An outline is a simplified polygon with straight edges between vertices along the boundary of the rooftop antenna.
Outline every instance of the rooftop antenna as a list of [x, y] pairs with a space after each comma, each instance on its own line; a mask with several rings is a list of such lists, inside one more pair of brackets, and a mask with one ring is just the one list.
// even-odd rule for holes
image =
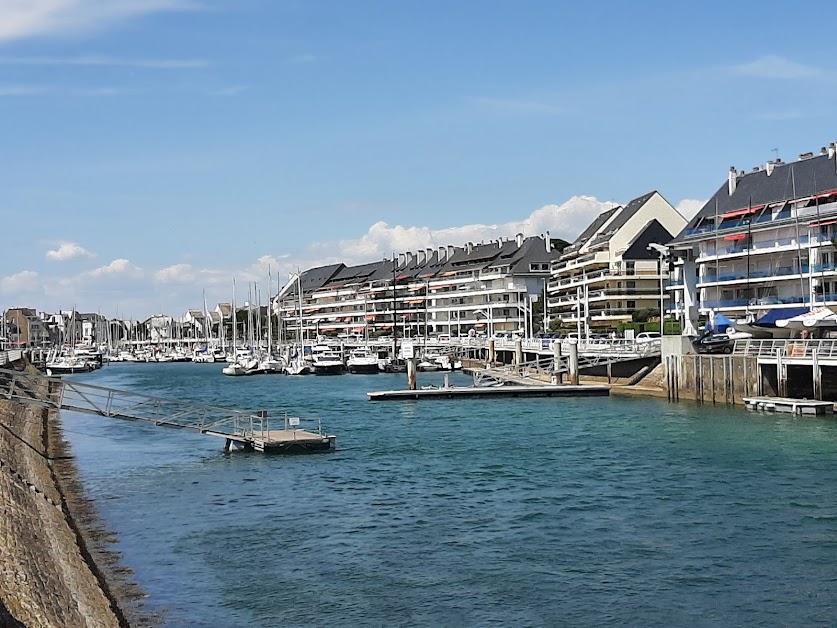
[[778, 160], [779, 158], [778, 152], [778, 148], [772, 148], [771, 151], [774, 152], [774, 160]]

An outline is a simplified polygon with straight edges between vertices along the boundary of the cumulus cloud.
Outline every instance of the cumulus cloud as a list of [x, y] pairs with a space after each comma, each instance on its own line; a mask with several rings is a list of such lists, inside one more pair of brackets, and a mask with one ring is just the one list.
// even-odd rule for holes
[[103, 278], [128, 275], [133, 276], [142, 276], [142, 269], [134, 265], [128, 259], [119, 258], [106, 265], [87, 272], [82, 275], [83, 277], [94, 278]]
[[685, 219], [691, 220], [706, 203], [708, 201], [702, 200], [688, 199], [684, 199], [675, 207]]
[[6, 277], [0, 278], [0, 290], [6, 293], [19, 293], [34, 292], [37, 288], [39, 274], [34, 271], [25, 270]]
[[123, 20], [156, 12], [197, 9], [199, 5], [191, 0], [0, 0], [0, 41], [13, 40], [46, 35], [63, 35], [100, 29]]
[[[391, 225], [383, 221], [373, 224], [361, 238], [340, 241], [336, 243], [319, 243], [311, 246], [308, 252], [314, 254], [326, 263], [339, 260], [349, 264], [361, 263], [389, 257], [392, 253], [451, 245], [462, 245], [467, 242], [478, 242], [507, 237], [514, 237], [518, 232], [528, 236], [550, 233], [551, 237], [573, 240], [599, 213], [616, 205], [610, 202], [602, 202], [593, 197], [585, 196], [576, 196], [561, 205], [546, 205], [536, 210], [524, 219], [496, 225], [474, 224], [434, 230], [427, 227]], [[328, 257], [322, 257], [326, 251], [334, 252]]]
[[47, 251], [46, 258], [53, 261], [68, 261], [81, 258], [92, 258], [96, 255], [74, 242], [61, 242], [57, 249]]
[[819, 77], [825, 72], [820, 68], [798, 63], [777, 55], [766, 55], [748, 63], [732, 66], [733, 71], [738, 74], [760, 78], [781, 79], [787, 80]]
[[154, 277], [156, 282], [170, 284], [180, 284], [191, 283], [195, 281], [197, 276], [195, 271], [191, 264], [182, 263], [169, 266], [155, 272]]

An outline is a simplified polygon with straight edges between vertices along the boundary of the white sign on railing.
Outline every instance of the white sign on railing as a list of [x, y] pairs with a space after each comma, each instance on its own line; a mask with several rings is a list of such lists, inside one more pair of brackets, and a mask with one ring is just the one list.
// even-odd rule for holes
[[403, 358], [407, 359], [411, 359], [415, 357], [414, 346], [412, 342], [403, 342], [401, 346], [401, 350]]
[[300, 418], [298, 417], [289, 417], [288, 422], [290, 427], [295, 427], [299, 426], [300, 422]]

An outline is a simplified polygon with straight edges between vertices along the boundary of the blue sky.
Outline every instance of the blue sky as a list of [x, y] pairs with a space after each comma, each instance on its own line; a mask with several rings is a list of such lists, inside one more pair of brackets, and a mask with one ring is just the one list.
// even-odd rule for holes
[[[201, 303], [203, 289], [211, 300], [228, 298], [232, 278], [266, 281], [268, 264], [278, 273], [336, 259], [360, 263], [415, 246], [457, 244], [489, 234], [513, 235], [516, 230], [573, 237], [602, 206], [586, 197], [623, 203], [654, 188], [688, 212], [724, 182], [730, 164], [748, 169], [779, 154], [785, 161], [837, 139], [833, 124], [837, 69], [823, 25], [835, 22], [835, 2], [806, 2], [802, 10], [785, 2], [729, 3], [497, 1], [69, 0], [0, 0], [0, 218], [5, 226], [0, 258], [0, 306], [76, 307], [139, 317], [162, 309], [174, 314]], [[540, 207], [563, 206], [546, 217]]]

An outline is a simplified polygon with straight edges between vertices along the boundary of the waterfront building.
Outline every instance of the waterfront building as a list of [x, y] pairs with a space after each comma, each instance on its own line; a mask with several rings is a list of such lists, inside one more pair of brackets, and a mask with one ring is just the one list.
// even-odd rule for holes
[[7, 343], [11, 347], [16, 348], [39, 347], [50, 339], [44, 322], [34, 308], [18, 307], [6, 310], [4, 315]]
[[746, 172], [731, 168], [726, 180], [699, 212], [670, 244], [672, 251], [679, 257], [670, 289], [674, 296], [672, 310], [685, 321], [684, 331], [694, 331], [700, 318], [719, 311], [732, 319], [755, 320], [772, 310], [792, 316], [792, 311], [817, 305], [837, 306], [837, 251], [834, 244], [837, 233], [837, 147], [832, 144], [818, 153], [803, 153], [796, 162], [786, 163], [778, 159]]
[[686, 220], [659, 192], [653, 191], [620, 206], [602, 212], [562, 253], [552, 264], [548, 293], [549, 317], [557, 317], [565, 327], [574, 327], [585, 337], [592, 331], [609, 331], [621, 323], [630, 322], [638, 310], [650, 310], [659, 316], [662, 301], [667, 298], [660, 285], [668, 276], [668, 265], [651, 245], [665, 244], [684, 228]]
[[469, 243], [462, 247], [449, 246], [402, 253], [393, 259], [354, 266], [335, 264], [310, 269], [294, 277], [279, 294], [274, 307], [282, 322], [282, 332], [292, 339], [298, 337], [300, 324], [304, 338], [315, 338], [321, 335], [353, 335], [366, 337], [396, 334], [402, 337], [508, 332], [531, 335], [533, 330], [533, 303], [542, 297], [549, 275], [550, 262], [559, 255], [553, 249], [548, 235], [525, 238], [519, 233], [514, 240], [503, 239], [477, 244]]

